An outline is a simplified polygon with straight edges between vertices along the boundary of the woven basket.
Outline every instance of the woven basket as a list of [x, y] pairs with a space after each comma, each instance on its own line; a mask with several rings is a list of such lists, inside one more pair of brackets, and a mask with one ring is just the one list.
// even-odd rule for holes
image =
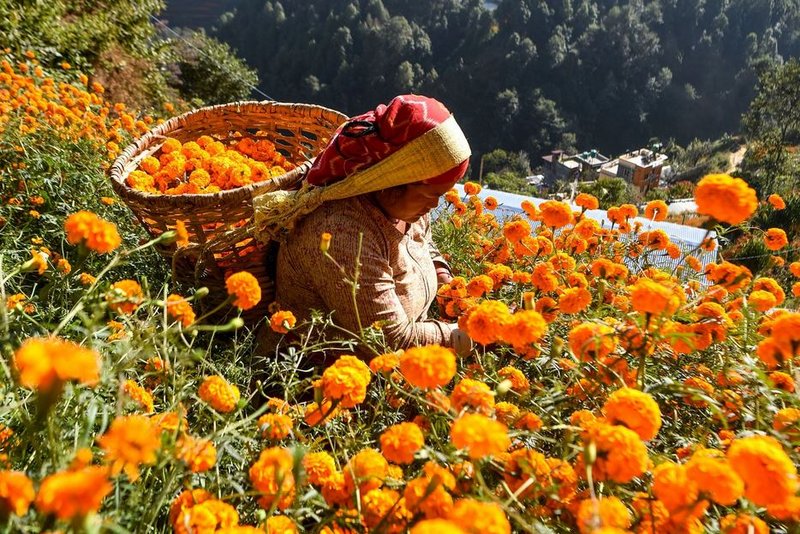
[[[263, 317], [267, 306], [274, 298], [274, 257], [278, 247], [274, 244], [261, 245], [244, 231], [253, 216], [253, 197], [264, 192], [298, 187], [314, 158], [326, 146], [335, 129], [348, 118], [339, 112], [316, 105], [267, 102], [238, 102], [198, 109], [171, 119], [151, 130], [126, 148], [110, 169], [111, 182], [115, 191], [131, 209], [149, 234], [154, 237], [174, 228], [178, 220], [183, 222], [189, 234], [189, 245], [178, 249], [176, 245], [160, 246], [159, 251], [171, 264], [174, 279], [179, 282], [210, 288], [209, 296], [201, 301], [205, 310], [226, 299], [225, 274], [246, 270], [257, 277], [262, 289], [262, 304], [244, 315], [246, 320], [253, 321]], [[169, 136], [184, 143], [209, 135], [225, 143], [247, 137], [257, 140], [266, 139], [275, 144], [277, 150], [298, 167], [274, 179], [212, 194], [163, 195], [147, 193], [127, 186], [126, 179], [146, 156], [158, 156], [163, 143]]]

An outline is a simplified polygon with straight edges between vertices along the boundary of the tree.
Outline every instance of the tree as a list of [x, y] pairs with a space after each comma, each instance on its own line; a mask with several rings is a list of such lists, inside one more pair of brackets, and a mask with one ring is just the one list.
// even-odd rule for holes
[[634, 195], [629, 185], [624, 179], [616, 177], [607, 177], [603, 176], [593, 182], [580, 185], [580, 191], [594, 195], [598, 200], [601, 209], [606, 209], [612, 206], [617, 206], [624, 203], [628, 203], [634, 201]]
[[760, 78], [758, 83], [757, 94], [742, 122], [746, 134], [751, 144], [746, 165], [753, 171], [754, 185], [761, 194], [774, 192], [778, 190], [792, 190], [797, 181], [796, 177], [787, 172], [791, 162], [786, 153], [786, 144], [800, 140], [800, 62], [793, 58], [785, 64], [766, 70]]

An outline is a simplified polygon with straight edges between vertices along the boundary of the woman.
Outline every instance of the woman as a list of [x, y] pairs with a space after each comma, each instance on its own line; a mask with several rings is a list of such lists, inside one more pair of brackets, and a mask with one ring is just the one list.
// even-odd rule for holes
[[[312, 309], [331, 314], [335, 325], [350, 333], [372, 325], [380, 327], [389, 346], [397, 349], [436, 343], [462, 352], [470, 349], [470, 339], [455, 325], [427, 318], [428, 311], [436, 295], [438, 285], [451, 281], [450, 269], [431, 240], [429, 212], [439, 204], [439, 198], [465, 174], [470, 153], [466, 140], [448, 110], [435, 99], [405, 94], [343, 124], [314, 163], [306, 178], [307, 185], [298, 194], [257, 210], [256, 225], [269, 226], [263, 219], [271, 218], [272, 224], [292, 227], [279, 249], [276, 278], [277, 301], [281, 309], [292, 311], [299, 321], [308, 318]], [[327, 257], [319, 250], [323, 233], [332, 235]], [[359, 269], [355, 296], [352, 287], [358, 258]], [[356, 351], [366, 357], [370, 353], [362, 346]]]

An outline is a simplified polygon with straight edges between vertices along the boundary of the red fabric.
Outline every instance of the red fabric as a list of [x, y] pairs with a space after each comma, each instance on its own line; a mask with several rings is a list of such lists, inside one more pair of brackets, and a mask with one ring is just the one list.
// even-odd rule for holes
[[[437, 126], [451, 116], [446, 107], [435, 99], [417, 95], [401, 95], [396, 97], [387, 105], [381, 104], [374, 110], [352, 118], [339, 128], [325, 149], [315, 160], [306, 177], [307, 181], [314, 185], [323, 185], [333, 183], [367, 168], [390, 155], [406, 144]], [[463, 175], [468, 165], [468, 159], [452, 169], [435, 177], [421, 176], [419, 180], [428, 183], [443, 183], [455, 181]]]

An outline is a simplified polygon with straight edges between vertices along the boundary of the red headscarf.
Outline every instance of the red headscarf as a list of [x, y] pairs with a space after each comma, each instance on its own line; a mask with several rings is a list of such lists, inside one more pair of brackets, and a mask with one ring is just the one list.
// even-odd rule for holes
[[[336, 182], [367, 168], [392, 154], [406, 144], [437, 126], [449, 118], [451, 114], [444, 105], [434, 99], [417, 95], [401, 95], [396, 97], [387, 105], [380, 104], [376, 109], [350, 119], [338, 129], [324, 150], [315, 160], [306, 177], [307, 181], [313, 185], [324, 185]], [[440, 184], [455, 181], [465, 174], [468, 164], [468, 158], [452, 169], [436, 176], [420, 176], [420, 181], [430, 184]]]

